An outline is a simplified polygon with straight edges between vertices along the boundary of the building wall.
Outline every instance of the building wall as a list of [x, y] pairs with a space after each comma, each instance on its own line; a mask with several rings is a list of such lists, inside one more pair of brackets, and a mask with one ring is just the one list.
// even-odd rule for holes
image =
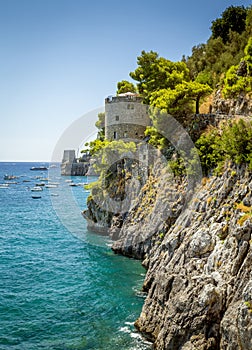
[[64, 152], [62, 162], [74, 162], [75, 160], [75, 150], [64, 150]]
[[115, 97], [109, 98], [105, 100], [105, 135], [106, 139], [110, 140], [130, 138], [135, 139], [141, 139], [144, 137], [144, 133], [146, 126], [150, 125], [150, 119], [148, 115], [148, 106], [142, 104], [142, 99], [138, 97], [134, 96], [126, 96], [124, 97]]

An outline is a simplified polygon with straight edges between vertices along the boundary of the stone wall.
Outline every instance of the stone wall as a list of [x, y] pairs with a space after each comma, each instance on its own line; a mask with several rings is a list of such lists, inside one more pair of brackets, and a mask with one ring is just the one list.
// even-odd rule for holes
[[111, 99], [105, 99], [105, 137], [110, 140], [126, 138], [141, 139], [143, 138], [146, 126], [150, 125], [150, 119], [148, 113], [148, 106], [144, 105], [141, 98], [134, 96], [127, 96], [123, 97], [114, 97]]

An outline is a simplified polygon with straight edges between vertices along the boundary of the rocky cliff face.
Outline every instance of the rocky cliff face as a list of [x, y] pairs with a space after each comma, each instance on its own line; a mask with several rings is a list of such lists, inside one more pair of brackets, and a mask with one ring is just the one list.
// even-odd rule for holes
[[189, 350], [218, 349], [234, 350], [239, 349], [247, 350], [252, 349], [252, 242], [251, 238], [252, 228], [252, 174], [244, 167], [233, 167], [226, 169], [222, 176], [204, 179], [202, 186], [196, 189], [194, 196], [186, 208], [186, 181], [178, 182], [163, 170], [154, 176], [150, 177], [130, 211], [125, 221], [121, 223], [122, 228], [116, 231], [117, 240], [113, 246], [114, 251], [142, 259], [147, 269], [147, 273], [143, 288], [147, 295], [141, 315], [135, 325], [145, 336], [153, 341], [155, 349]]
[[244, 94], [240, 94], [239, 98], [231, 99], [224, 99], [221, 95], [221, 90], [217, 90], [214, 97], [212, 108], [212, 113], [216, 113], [217, 114], [219, 113], [229, 115], [237, 115], [250, 116], [252, 113], [252, 99]]

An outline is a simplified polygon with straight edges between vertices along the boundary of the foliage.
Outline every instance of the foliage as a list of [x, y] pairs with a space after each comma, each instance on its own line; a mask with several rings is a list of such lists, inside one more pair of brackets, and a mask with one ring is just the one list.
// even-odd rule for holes
[[145, 99], [145, 102], [156, 108], [171, 114], [184, 114], [189, 112], [193, 112], [192, 102], [196, 101], [196, 113], [199, 113], [199, 102], [201, 97], [203, 97], [211, 92], [209, 85], [196, 81], [190, 81], [189, 71], [184, 62], [173, 62], [162, 57], [159, 57], [157, 53], [152, 51], [148, 52], [142, 51], [142, 55], [137, 58], [138, 66], [135, 71], [130, 73], [130, 76], [138, 82], [137, 86], [139, 91]]
[[99, 129], [101, 129], [105, 127], [105, 112], [101, 112], [99, 113], [98, 114], [98, 120], [95, 124], [95, 126]]
[[141, 55], [137, 59], [138, 66], [135, 71], [130, 73], [131, 78], [132, 78], [138, 82], [137, 85], [139, 93], [144, 97], [145, 103], [149, 104], [151, 95], [152, 93], [162, 89], [174, 89], [176, 85], [181, 83], [184, 81], [188, 81], [189, 77], [189, 71], [184, 62], [173, 62], [163, 57], [159, 57], [157, 53], [152, 51], [148, 52], [142, 51]]
[[222, 160], [222, 155], [220, 152], [219, 146], [220, 140], [221, 137], [220, 132], [217, 128], [211, 127], [206, 131], [206, 132], [202, 134], [200, 138], [196, 141], [196, 145], [200, 159], [203, 173], [206, 174], [212, 169], [216, 167], [218, 163]]
[[104, 141], [105, 137], [105, 112], [100, 112], [102, 113], [98, 113], [98, 120], [95, 124], [95, 125], [98, 129], [97, 139], [100, 139], [98, 140]]
[[117, 140], [113, 141], [110, 142], [106, 140], [102, 147], [98, 151], [98, 152], [97, 156], [100, 158], [100, 162], [97, 162], [96, 166], [99, 173], [100, 172], [105, 168], [107, 169], [108, 165], [112, 165], [113, 164], [125, 156], [126, 157], [128, 153], [132, 153], [136, 151], [136, 144], [133, 142], [125, 142], [121, 140], [115, 141]]
[[103, 140], [97, 139], [95, 140], [90, 142], [89, 145], [89, 151], [91, 156], [97, 155], [96, 154], [110, 143], [111, 142], [107, 140]]
[[240, 34], [245, 30], [246, 24], [246, 20], [247, 12], [244, 6], [230, 6], [222, 13], [222, 17], [221, 18], [217, 18], [216, 20], [212, 22], [212, 27], [211, 27], [213, 38], [216, 38], [221, 37], [224, 43], [226, 43], [229, 39], [229, 34], [231, 30]]
[[244, 54], [244, 49], [247, 44], [249, 38], [252, 34], [252, 7], [245, 8], [242, 6], [231, 6], [223, 12], [222, 17], [212, 22], [212, 34], [206, 44], [200, 44], [193, 47], [191, 56], [184, 59], [190, 72], [191, 79], [204, 83], [208, 83], [211, 87], [215, 87], [217, 83], [222, 83], [223, 74], [233, 65], [238, 65]]
[[122, 93], [133, 92], [131, 93], [136, 93], [137, 91], [136, 86], [132, 83], [126, 80], [123, 80], [117, 83], [117, 95]]
[[207, 131], [201, 135], [201, 137], [197, 140], [196, 145], [197, 146], [203, 170], [206, 175], [211, 170], [215, 168], [220, 169], [221, 165], [227, 160], [231, 160], [236, 164], [241, 164], [243, 163], [248, 164], [250, 169], [252, 169], [252, 122], [241, 119], [236, 121], [225, 123], [224, 122], [220, 129], [212, 127]]
[[163, 89], [156, 91], [151, 94], [150, 101], [151, 106], [153, 106], [161, 110], [171, 114], [185, 114], [189, 112], [193, 112], [192, 101], [196, 101], [196, 107], [194, 112], [199, 113], [199, 104], [200, 98], [210, 94], [212, 90], [209, 85], [200, 83], [195, 81], [188, 82], [184, 81], [176, 86], [175, 88]]
[[247, 93], [252, 91], [252, 37], [250, 37], [244, 51], [245, 56], [242, 59], [239, 65], [234, 65], [230, 67], [225, 76], [224, 83], [224, 87], [223, 92], [225, 97], [234, 97], [238, 96], [242, 92]]
[[[119, 186], [120, 180], [117, 176], [116, 169], [117, 171], [117, 165], [136, 151], [136, 146], [134, 142], [125, 142], [121, 140], [115, 141], [106, 141], [95, 140], [93, 146], [92, 150], [92, 154], [95, 160], [94, 167], [99, 176], [98, 180], [87, 187], [86, 188], [91, 190], [92, 197], [97, 195], [101, 200], [101, 196], [106, 196], [106, 191], [109, 191], [109, 188]], [[103, 185], [105, 182], [105, 188]], [[115, 190], [111, 192], [116, 192]]]

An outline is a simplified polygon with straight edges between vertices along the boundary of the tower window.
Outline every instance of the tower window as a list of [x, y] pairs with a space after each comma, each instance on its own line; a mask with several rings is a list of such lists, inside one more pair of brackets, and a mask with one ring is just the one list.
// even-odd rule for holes
[[127, 131], [125, 131], [124, 134], [124, 138], [127, 138]]
[[117, 133], [118, 132], [114, 131], [114, 138], [116, 141], [117, 137]]
[[119, 121], [119, 116], [117, 116], [119, 115], [115, 116], [115, 120], [118, 121]]

